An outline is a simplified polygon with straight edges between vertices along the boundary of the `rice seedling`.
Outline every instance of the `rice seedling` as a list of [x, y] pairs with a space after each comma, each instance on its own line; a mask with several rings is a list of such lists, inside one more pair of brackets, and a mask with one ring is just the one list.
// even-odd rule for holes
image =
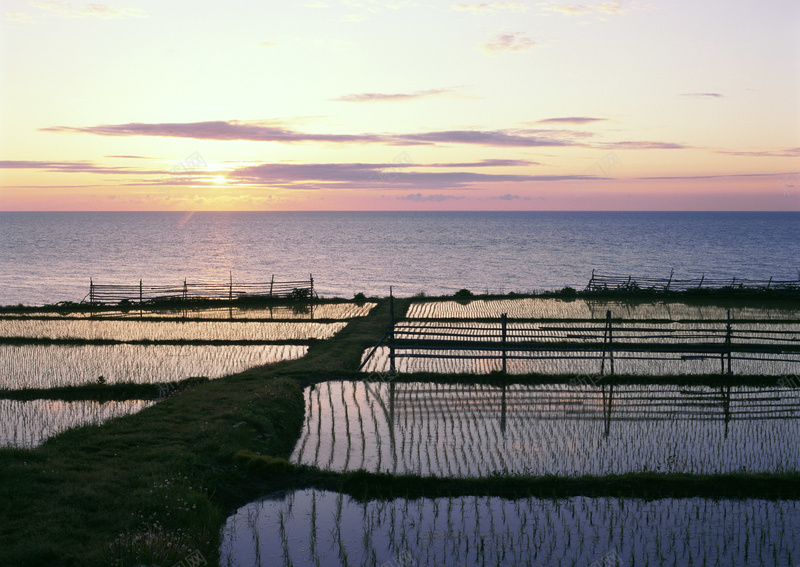
[[[404, 499], [356, 502], [338, 493], [308, 489], [295, 492], [295, 514], [286, 514], [287, 502], [277, 498], [247, 504], [230, 517], [223, 529], [222, 564], [251, 566], [257, 555], [268, 561], [283, 562], [284, 542], [288, 542], [289, 559], [294, 566], [313, 565], [331, 555], [358, 565], [557, 565], [560, 558], [562, 565], [703, 565], [788, 565], [800, 552], [796, 529], [800, 522], [800, 500], [714, 500], [699, 498], [650, 500], [608, 497], [599, 498], [575, 497], [558, 500], [531, 498], [510, 500], [492, 497], [421, 498], [411, 503]], [[304, 528], [312, 514], [321, 534], [328, 534], [315, 542], [313, 553]], [[259, 508], [258, 523], [243, 522], [251, 508]], [[285, 532], [296, 536], [282, 541], [281, 531], [274, 528], [283, 520]], [[259, 531], [258, 539], [251, 530]]]
[[193, 376], [220, 377], [255, 367], [303, 357], [309, 347], [297, 345], [148, 345], [126, 344], [96, 345], [0, 345], [0, 389], [48, 388], [97, 382], [100, 376], [108, 384], [127, 382], [144, 383], [158, 383], [176, 381]]
[[68, 311], [38, 310], [27, 309], [19, 312], [4, 311], [0, 314], [0, 318], [17, 319], [84, 319], [91, 315], [94, 318], [119, 319], [191, 319], [258, 321], [275, 319], [280, 320], [343, 320], [367, 316], [377, 304], [371, 301], [361, 304], [350, 302], [326, 302], [322, 303], [284, 305], [278, 304], [258, 307], [228, 306], [200, 306], [188, 304], [184, 308], [162, 309], [147, 308], [139, 310], [135, 305], [126, 310], [105, 309], [101, 311], [91, 311], [88, 305], [85, 311], [72, 310]]
[[153, 341], [279, 341], [321, 339], [330, 338], [346, 326], [345, 322], [330, 323], [300, 322], [197, 321], [152, 321], [97, 319], [73, 319], [63, 320], [41, 319], [0, 319], [0, 337], [66, 340], [101, 340], [123, 342]]
[[[629, 472], [685, 473], [703, 474], [733, 472], [790, 472], [800, 470], [800, 449], [794, 441], [800, 433], [800, 391], [791, 387], [728, 387], [721, 389], [702, 386], [632, 385], [599, 388], [581, 385], [550, 384], [500, 387], [400, 383], [367, 389], [362, 382], [329, 382], [330, 393], [321, 399], [306, 394], [307, 415], [325, 414], [327, 427], [307, 428], [290, 460], [335, 471], [364, 470], [443, 477], [476, 477], [511, 474], [573, 476], [619, 474]], [[302, 450], [308, 443], [325, 446], [324, 455]], [[370, 423], [354, 423], [363, 413]], [[364, 396], [353, 396], [357, 388], [363, 388]], [[340, 423], [334, 436], [331, 423]], [[313, 439], [313, 435], [326, 435], [325, 439]]]
[[154, 401], [132, 400], [122, 402], [116, 401], [101, 403], [93, 401], [79, 401], [39, 400], [21, 401], [0, 399], [0, 447], [6, 447], [30, 449], [36, 447], [51, 437], [71, 428], [89, 425], [97, 425], [114, 418], [138, 412], [154, 404]]
[[[417, 301], [412, 303], [405, 315], [410, 319], [467, 319], [498, 318], [505, 313], [512, 319], [605, 319], [606, 311], [610, 310], [617, 316], [625, 319], [685, 321], [722, 320], [726, 318], [728, 307], [688, 304], [674, 301], [642, 302], [613, 301], [581, 298], [567, 301], [556, 298], [519, 298], [515, 299], [475, 299], [466, 303], [458, 301]], [[731, 307], [731, 313], [735, 320], [800, 319], [800, 309], [779, 309], [761, 308], [743, 305]]]

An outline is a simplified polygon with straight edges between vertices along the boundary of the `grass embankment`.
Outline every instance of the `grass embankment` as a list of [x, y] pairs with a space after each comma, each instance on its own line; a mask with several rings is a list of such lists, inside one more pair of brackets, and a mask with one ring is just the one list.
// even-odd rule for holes
[[[85, 427], [65, 432], [34, 450], [0, 450], [0, 565], [174, 565], [198, 550], [211, 566], [218, 561], [219, 530], [228, 515], [237, 507], [274, 489], [310, 486], [344, 491], [358, 498], [374, 498], [491, 494], [511, 497], [530, 495], [560, 497], [574, 494], [654, 498], [673, 496], [757, 497], [800, 497], [799, 475], [736, 475], [701, 476], [642, 473], [610, 477], [491, 477], [484, 479], [436, 479], [410, 476], [396, 477], [362, 472], [339, 474], [290, 465], [287, 461], [303, 424], [302, 385], [338, 378], [353, 378], [364, 350], [382, 336], [388, 320], [388, 301], [382, 301], [368, 317], [354, 319], [334, 338], [313, 343], [306, 357], [208, 382], [198, 382], [139, 414], [118, 419], [100, 427]], [[395, 300], [396, 315], [400, 319], [411, 300]]]

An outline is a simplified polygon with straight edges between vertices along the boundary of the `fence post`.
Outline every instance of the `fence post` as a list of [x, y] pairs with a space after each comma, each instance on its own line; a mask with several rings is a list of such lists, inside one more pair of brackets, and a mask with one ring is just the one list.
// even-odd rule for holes
[[732, 374], [731, 362], [732, 340], [732, 333], [731, 318], [730, 309], [728, 309], [727, 314], [727, 331], [726, 335], [727, 357], [727, 374], [730, 375]]
[[310, 287], [310, 293], [309, 297], [312, 298], [313, 298], [314, 292], [314, 284], [313, 275], [311, 274], [309, 275]]
[[185, 278], [183, 286], [183, 301], [186, 302], [187, 300], [188, 289], [187, 288], [187, 282], [186, 278]]
[[143, 316], [143, 290], [142, 279], [140, 279], [139, 292], [140, 315], [140, 320]]
[[705, 275], [703, 274], [701, 278], [700, 282], [698, 286], [698, 288], [699, 290], [702, 286], [704, 279]]
[[232, 271], [229, 271], [229, 301], [232, 301], [233, 297], [232, 296]]
[[273, 274], [271, 279], [269, 296], [271, 299], [273, 295], [274, 275], [275, 274]]
[[390, 351], [389, 355], [390, 363], [390, 372], [394, 374], [396, 371], [394, 342], [394, 302], [392, 286], [390, 286], [390, 319], [389, 346]]
[[93, 305], [94, 303], [94, 296], [93, 281], [91, 277], [90, 279], [90, 295], [89, 293], [90, 301], [90, 305]]
[[668, 291], [671, 284], [671, 281], [673, 277], [674, 273], [674, 269], [675, 268], [671, 269], [671, 273], [667, 284], [665, 287], [664, 291], [666, 292]]
[[502, 333], [501, 337], [502, 351], [502, 371], [505, 375], [507, 371], [507, 353], [506, 349], [507, 337], [507, 314], [503, 313], [501, 316], [501, 329]]
[[608, 351], [610, 363], [610, 374], [614, 374], [613, 340], [611, 311], [607, 309], [606, 318], [606, 326], [604, 332], [603, 345], [603, 354], [601, 362], [601, 375], [604, 375], [606, 353]]

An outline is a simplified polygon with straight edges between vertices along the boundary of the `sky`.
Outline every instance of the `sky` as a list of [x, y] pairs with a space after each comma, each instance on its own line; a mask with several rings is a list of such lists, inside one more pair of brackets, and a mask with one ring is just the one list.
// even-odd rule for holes
[[503, 1], [302, 0], [298, 1], [115, 1], [108, 3], [5, 0], [0, 7], [0, 210], [747, 210], [800, 211], [800, 4], [797, 0]]

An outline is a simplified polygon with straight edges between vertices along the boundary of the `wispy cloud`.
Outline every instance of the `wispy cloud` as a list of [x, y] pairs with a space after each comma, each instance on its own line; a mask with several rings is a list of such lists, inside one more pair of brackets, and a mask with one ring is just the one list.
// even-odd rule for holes
[[403, 101], [440, 96], [441, 95], [454, 93], [456, 89], [452, 88], [443, 88], [439, 89], [432, 89], [416, 91], [409, 93], [367, 93], [349, 94], [329, 100], [341, 102], [375, 102], [398, 101]]
[[310, 142], [344, 144], [428, 145], [445, 144], [463, 144], [493, 146], [543, 147], [576, 145], [571, 141], [553, 137], [536, 130], [464, 130], [398, 134], [314, 134], [297, 131], [283, 125], [278, 121], [241, 122], [237, 121], [211, 121], [190, 123], [135, 123], [81, 127], [57, 126], [39, 129], [44, 132], [83, 133], [107, 136], [152, 136], [227, 141], [235, 140], [292, 143]]
[[415, 202], [441, 202], [449, 200], [460, 200], [465, 198], [465, 196], [455, 195], [434, 194], [424, 195], [420, 193], [410, 194], [403, 196], [396, 196], [396, 199]]
[[[388, 169], [428, 167], [424, 165], [390, 163], [384, 164], [350, 163], [304, 164], [279, 164], [270, 163], [243, 167], [228, 173], [227, 178], [241, 183], [284, 187], [292, 189], [302, 188], [307, 189], [337, 188], [350, 189], [372, 189], [377, 188], [375, 181], [381, 172]], [[561, 180], [564, 176], [537, 176], [510, 174], [485, 174], [460, 171], [448, 172], [419, 172], [404, 171], [395, 173], [380, 183], [380, 189], [404, 189], [420, 187], [443, 189], [468, 188], [489, 182], [521, 182], [551, 180]]]
[[[538, 162], [527, 160], [497, 159], [486, 159], [478, 162], [466, 162], [446, 163], [426, 164], [421, 167], [432, 168], [464, 168], [487, 167], [514, 167], [542, 165]], [[408, 164], [409, 166], [420, 167], [419, 165]]]
[[107, 174], [158, 173], [158, 170], [140, 170], [123, 167], [112, 167], [100, 166], [90, 162], [84, 161], [70, 161], [66, 162], [44, 161], [12, 160], [0, 160], [0, 169], [37, 169], [50, 172], [69, 173], [102, 173]]
[[704, 93], [682, 93], [677, 96], [692, 98], [723, 98], [724, 96], [723, 94], [710, 92]]
[[621, 0], [603, 2], [598, 4], [557, 4], [553, 3], [549, 4], [542, 3], [544, 8], [547, 10], [560, 13], [567, 16], [573, 16], [589, 14], [601, 14], [610, 15], [623, 13], [625, 9]]
[[649, 141], [622, 141], [618, 142], [611, 142], [600, 145], [601, 147], [612, 150], [616, 149], [625, 150], [661, 150], [684, 149], [689, 149], [692, 147], [683, 144], [667, 142]]
[[68, 133], [80, 133], [119, 137], [140, 136], [183, 138], [223, 141], [257, 141], [289, 144], [302, 143], [313, 143], [342, 145], [353, 144], [379, 144], [397, 146], [473, 145], [491, 147], [590, 147], [608, 149], [658, 150], [673, 149], [685, 149], [689, 147], [678, 143], [655, 141], [629, 141], [588, 143], [583, 139], [592, 137], [591, 133], [561, 130], [522, 129], [500, 130], [454, 130], [411, 133], [316, 134], [299, 131], [287, 126], [281, 120], [248, 122], [232, 121], [219, 121], [184, 123], [135, 123], [82, 127], [56, 126], [39, 129], [45, 132]]
[[800, 147], [795, 147], [782, 150], [752, 151], [719, 150], [717, 153], [721, 154], [744, 157], [800, 157]]
[[471, 4], [459, 4], [453, 5], [452, 9], [458, 11], [467, 11], [475, 13], [490, 13], [505, 10], [521, 12], [527, 11], [528, 7], [526, 4], [518, 2], [483, 2], [485, 3]]
[[32, 3], [34, 6], [46, 12], [56, 14], [65, 17], [79, 18], [88, 17], [95, 17], [109, 19], [134, 17], [138, 18], [145, 17], [146, 13], [140, 10], [134, 9], [117, 9], [104, 4], [89, 3], [78, 6], [64, 2], [54, 1]]
[[503, 33], [496, 35], [486, 42], [482, 44], [482, 48], [487, 51], [492, 53], [509, 52], [519, 52], [531, 49], [538, 44], [528, 37], [526, 33], [522, 32]]
[[536, 123], [545, 123], [568, 124], [584, 124], [602, 121], [606, 121], [609, 120], [604, 118], [582, 117], [557, 117], [555, 118], [551, 118], [540, 120]]
[[490, 199], [499, 200], [504, 200], [508, 201], [515, 200], [519, 200], [521, 197], [518, 195], [508, 193], [503, 195], [495, 196], [490, 197]]

